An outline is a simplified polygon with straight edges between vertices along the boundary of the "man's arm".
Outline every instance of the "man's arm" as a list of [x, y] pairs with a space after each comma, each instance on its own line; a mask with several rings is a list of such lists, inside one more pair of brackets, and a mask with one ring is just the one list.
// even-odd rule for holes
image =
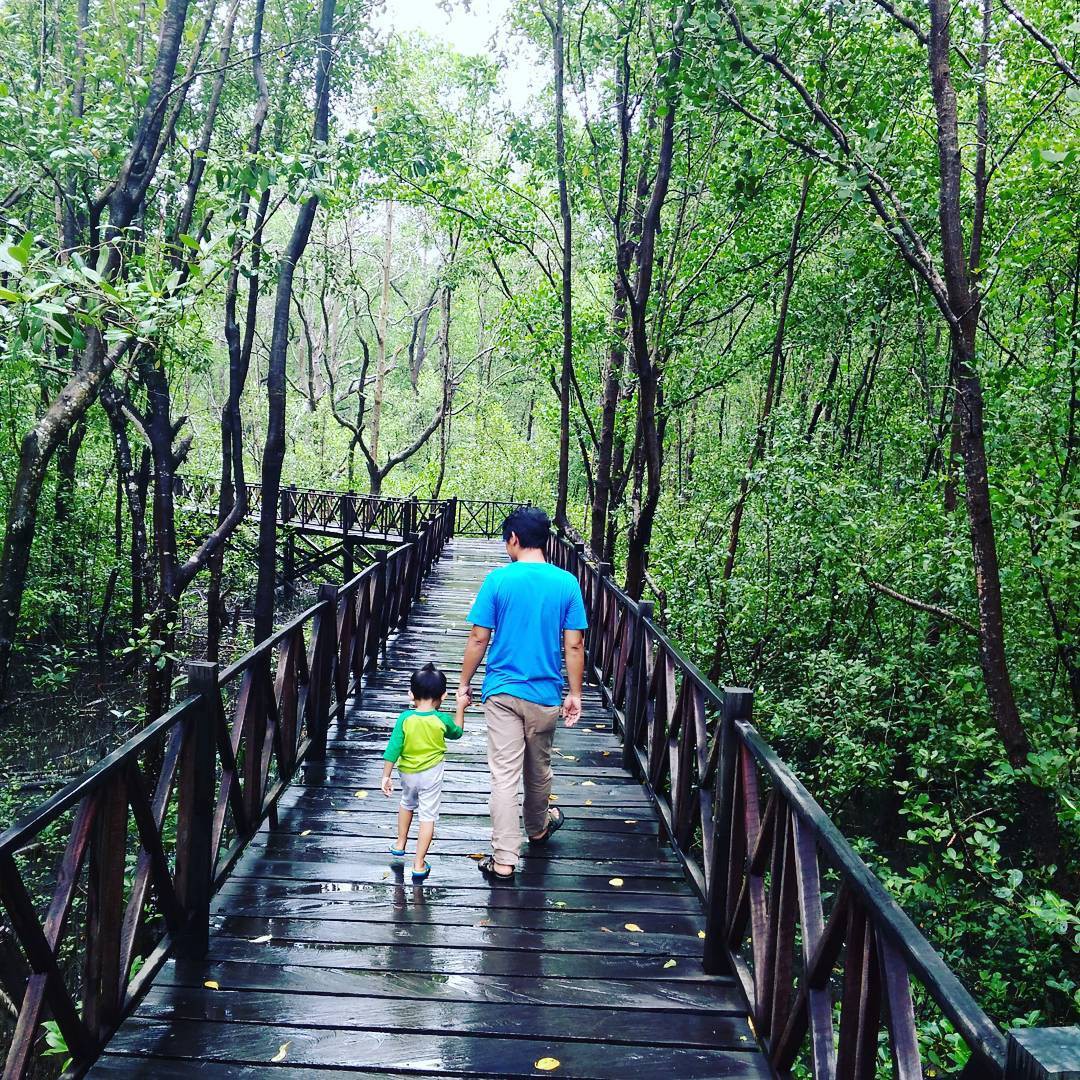
[[466, 706], [472, 703], [472, 694], [470, 683], [486, 653], [491, 635], [491, 629], [486, 627], [474, 625], [471, 630], [465, 649], [457, 694], [459, 702], [463, 701]]
[[581, 715], [581, 703], [584, 669], [584, 632], [580, 630], [568, 630], [563, 631], [564, 652], [569, 684], [569, 691], [564, 700], [563, 711], [566, 727], [573, 727], [578, 721]]

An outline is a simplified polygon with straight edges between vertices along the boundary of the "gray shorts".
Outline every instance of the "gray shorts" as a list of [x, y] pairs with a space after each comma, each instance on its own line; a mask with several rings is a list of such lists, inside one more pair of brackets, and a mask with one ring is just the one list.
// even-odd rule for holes
[[434, 822], [438, 820], [440, 805], [444, 766], [444, 761], [435, 766], [417, 773], [398, 772], [401, 785], [401, 808], [411, 811], [419, 810], [419, 821]]

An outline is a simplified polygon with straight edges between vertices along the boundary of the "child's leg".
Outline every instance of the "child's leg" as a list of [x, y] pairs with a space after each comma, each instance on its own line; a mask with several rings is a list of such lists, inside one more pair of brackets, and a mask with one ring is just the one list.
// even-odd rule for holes
[[396, 846], [397, 851], [404, 851], [406, 847], [410, 828], [413, 818], [413, 811], [402, 806], [399, 808], [398, 817], [398, 832]]
[[439, 815], [443, 774], [443, 763], [439, 762], [423, 776], [418, 794], [419, 822], [419, 832], [414, 865], [415, 871], [420, 872], [424, 870], [427, 854], [434, 836], [435, 825]]
[[414, 864], [414, 869], [419, 872], [424, 869], [427, 854], [434, 836], [435, 821], [420, 821], [419, 826], [417, 846]]

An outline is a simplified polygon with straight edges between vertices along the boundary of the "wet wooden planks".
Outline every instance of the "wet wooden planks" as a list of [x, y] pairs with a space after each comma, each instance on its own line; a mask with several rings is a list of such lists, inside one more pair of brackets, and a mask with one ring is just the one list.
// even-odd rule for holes
[[514, 882], [491, 885], [478, 873], [474, 857], [488, 850], [486, 746], [481, 712], [469, 711], [465, 738], [452, 747], [429, 884], [414, 888], [406, 869], [389, 865], [386, 851], [395, 829], [396, 804], [378, 791], [382, 752], [395, 716], [407, 702], [408, 672], [433, 659], [454, 679], [468, 627], [463, 618], [484, 574], [500, 560], [500, 546], [484, 541], [455, 541], [429, 580], [409, 628], [391, 645], [386, 664], [331, 734], [327, 762], [310, 766], [282, 797], [278, 825], [255, 839], [214, 901], [210, 955], [203, 961], [170, 961], [89, 1075], [96, 1077], [260, 1077], [311, 1080], [357, 1072], [369, 1076], [531, 1076], [543, 1057], [560, 1062], [553, 1075], [580, 1077], [751, 1077], [770, 1075], [747, 1023], [745, 1003], [731, 978], [706, 976], [700, 964], [702, 912], [671, 853], [657, 843], [657, 820], [643, 791], [619, 766], [619, 749], [595, 689], [587, 689], [583, 723], [558, 732], [555, 795], [568, 821], [550, 846], [527, 852]]

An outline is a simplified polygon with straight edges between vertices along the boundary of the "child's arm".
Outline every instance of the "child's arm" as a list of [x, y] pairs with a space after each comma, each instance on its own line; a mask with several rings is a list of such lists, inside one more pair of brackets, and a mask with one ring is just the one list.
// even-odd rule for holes
[[464, 714], [467, 707], [467, 700], [464, 695], [459, 695], [456, 700], [455, 716], [451, 717], [448, 713], [441, 713], [446, 730], [445, 737], [449, 740], [456, 740], [462, 737], [464, 730]]
[[389, 797], [393, 792], [392, 775], [393, 767], [401, 756], [404, 748], [404, 731], [403, 722], [407, 713], [403, 712], [398, 717], [384, 753], [384, 768], [381, 786], [383, 793]]

